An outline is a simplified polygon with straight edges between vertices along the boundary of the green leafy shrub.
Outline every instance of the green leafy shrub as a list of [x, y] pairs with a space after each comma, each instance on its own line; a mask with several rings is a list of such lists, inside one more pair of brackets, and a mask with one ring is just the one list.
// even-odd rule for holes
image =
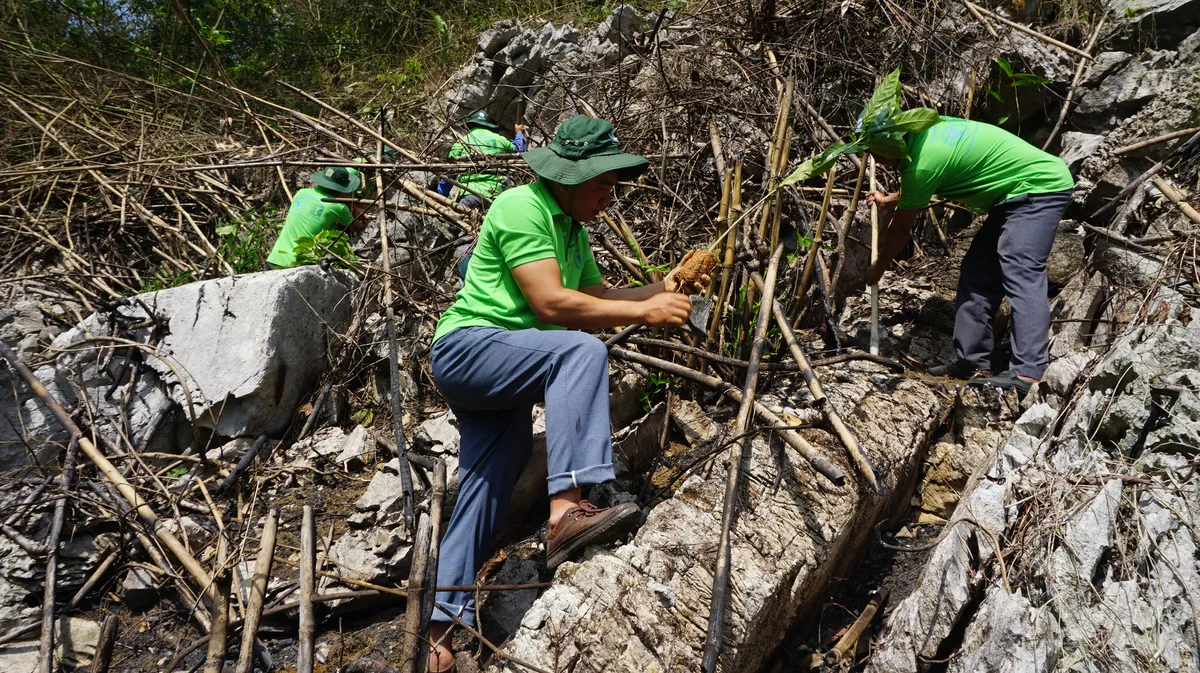
[[825, 173], [834, 165], [840, 156], [868, 151], [879, 156], [898, 159], [907, 158], [907, 147], [903, 139], [904, 133], [919, 133], [940, 122], [940, 117], [935, 110], [928, 108], [900, 109], [900, 69], [897, 68], [886, 76], [874, 92], [859, 116], [854, 130], [845, 143], [834, 143], [816, 155], [804, 161], [781, 182], [780, 187], [785, 187]]
[[296, 260], [295, 266], [317, 264], [322, 258], [331, 257], [335, 258], [334, 266], [340, 268], [357, 268], [356, 256], [350, 246], [349, 238], [345, 232], [331, 229], [320, 231], [315, 237], [301, 237], [297, 239], [293, 252]]

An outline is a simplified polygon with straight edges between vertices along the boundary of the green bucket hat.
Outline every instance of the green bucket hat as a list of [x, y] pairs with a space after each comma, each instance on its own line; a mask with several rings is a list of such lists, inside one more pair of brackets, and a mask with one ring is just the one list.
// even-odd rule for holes
[[648, 167], [648, 160], [639, 156], [622, 152], [613, 125], [607, 121], [582, 115], [578, 115], [560, 125], [554, 139], [548, 147], [535, 148], [523, 154], [523, 158], [538, 175], [548, 180], [565, 185], [577, 185], [609, 171], [619, 171], [621, 179], [632, 180], [641, 175]]
[[311, 181], [317, 185], [337, 192], [352, 193], [359, 189], [362, 183], [361, 178], [357, 170], [353, 170], [343, 167], [328, 167], [313, 173], [310, 177]]
[[478, 109], [469, 114], [465, 120], [465, 124], [469, 127], [479, 126], [497, 132], [501, 131], [500, 127], [494, 123], [484, 109]]

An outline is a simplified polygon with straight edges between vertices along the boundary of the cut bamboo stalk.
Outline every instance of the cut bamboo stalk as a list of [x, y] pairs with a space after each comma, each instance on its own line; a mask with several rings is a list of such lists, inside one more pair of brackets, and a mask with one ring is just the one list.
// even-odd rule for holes
[[204, 673], [221, 673], [224, 667], [228, 632], [230, 604], [229, 599], [232, 588], [230, 572], [227, 566], [228, 544], [224, 531], [218, 533], [217, 548], [217, 565], [210, 597], [212, 604], [210, 638], [208, 645]]
[[1182, 213], [1190, 220], [1195, 223], [1200, 224], [1200, 213], [1192, 206], [1188, 203], [1183, 194], [1167, 183], [1159, 177], [1156, 176], [1152, 178], [1153, 184], [1162, 192], [1167, 199], [1177, 206]]
[[[826, 653], [825, 662], [828, 667], [836, 669], [843, 666], [842, 660], [849, 655], [875, 616], [888, 595], [888, 590], [886, 586], [875, 591], [871, 601], [855, 621], [838, 641], [833, 649]], [[850, 665], [855, 662], [849, 661]]]
[[1193, 134], [1200, 133], [1200, 127], [1193, 127], [1154, 137], [1116, 149], [1113, 154], [1119, 156], [1160, 143], [1165, 142]]
[[711, 146], [712, 148], [717, 175], [721, 176], [725, 175], [727, 169], [725, 163], [722, 144], [720, 139], [719, 132], [715, 117], [710, 116], [708, 122]]
[[[444, 461], [439, 458], [435, 462], [431, 487], [430, 513], [431, 525], [429, 560], [426, 576], [426, 586], [431, 587], [422, 597], [422, 607], [420, 632], [424, 637], [428, 632], [428, 625], [434, 609], [437, 586], [437, 575], [440, 553], [441, 522], [443, 513], [446, 484], [446, 467]], [[428, 639], [423, 637], [422, 658], [427, 657], [428, 651]]]
[[57, 587], [58, 548], [63, 524], [65, 520], [67, 500], [75, 470], [75, 461], [76, 451], [79, 441], [77, 437], [72, 437], [64, 457], [64, 468], [59, 481], [59, 485], [62, 492], [56, 501], [50, 531], [46, 543], [47, 555], [43, 594], [42, 627], [39, 646], [39, 672], [44, 673], [53, 673], [54, 668], [53, 651], [54, 640], [55, 594]]
[[201, 586], [208, 586], [212, 579], [181, 542], [163, 526], [156, 525], [159, 517], [139, 495], [134, 487], [92, 443], [82, 432], [66, 411], [49, 393], [44, 386], [10, 348], [0, 342], [0, 356], [8, 361], [71, 437], [78, 438], [78, 446], [96, 466], [106, 479], [114, 485], [122, 497], [150, 527], [154, 534]]
[[[773, 249], [778, 244], [781, 226], [783, 205], [782, 201], [783, 191], [777, 189], [774, 200], [769, 248]], [[777, 175], [781, 177], [786, 170], [790, 156], [791, 144], [793, 132], [789, 126], [785, 131], [780, 153]]]
[[[717, 219], [717, 227], [722, 227], [728, 220], [730, 211], [732, 186], [732, 171], [725, 171], [722, 182], [722, 190]], [[705, 336], [707, 342], [712, 339], [717, 325], [719, 325], [719, 307], [711, 313], [708, 331]], [[687, 367], [696, 368], [698, 364], [702, 372], [707, 367], [707, 363], [703, 361], [697, 362], [696, 356], [688, 356]], [[705, 295], [711, 298], [718, 286], [718, 282], [710, 282]], [[726, 264], [731, 266], [733, 261], [732, 255], [729, 251], [727, 246], [723, 271]], [[699, 343], [699, 335], [694, 335], [688, 339], [691, 346], [696, 347]]]
[[107, 615], [102, 627], [101, 633], [91, 665], [88, 673], [107, 673], [110, 667], [115, 643], [120, 622], [116, 615]]
[[[726, 239], [725, 252], [722, 267], [719, 288], [715, 305], [712, 309], [709, 328], [706, 337], [706, 350], [712, 350], [716, 342], [732, 273], [735, 255], [735, 238], [731, 236]], [[735, 197], [734, 193], [740, 193], [740, 183], [735, 190], [736, 177], [740, 172], [741, 163], [737, 162], [735, 170], [726, 172], [723, 187], [723, 193], [727, 191], [730, 195], [728, 207], [724, 212], [725, 219], [736, 217], [736, 208], [741, 204], [735, 204], [739, 197]], [[701, 362], [701, 372], [707, 366], [707, 362]], [[726, 220], [720, 220], [723, 225]], [[723, 206], [726, 201], [723, 197]]]
[[[874, 355], [878, 355], [880, 343], [878, 312], [878, 283], [874, 283], [870, 289], [871, 317], [871, 328], [869, 352]], [[879, 219], [878, 204], [871, 203], [871, 255], [870, 259], [872, 266], [878, 262], [879, 233]], [[877, 188], [876, 173], [876, 167], [874, 158], [869, 156], [868, 160], [870, 177], [870, 190], [874, 192]]]
[[235, 673], [252, 673], [255, 654], [255, 646], [258, 627], [262, 615], [267, 584], [270, 576], [277, 531], [278, 511], [272, 507], [267, 516], [256, 561], [250, 596], [244, 617], [244, 623], [240, 650]]
[[728, 461], [728, 468], [723, 506], [721, 531], [718, 546], [707, 631], [703, 650], [702, 669], [705, 673], [714, 673], [722, 649], [726, 607], [729, 589], [731, 566], [731, 539], [733, 522], [736, 516], [737, 495], [742, 475], [742, 462], [751, 440], [746, 434], [750, 424], [761, 359], [765, 346], [779, 263], [782, 253], [782, 246], [776, 246], [769, 264], [752, 347], [734, 432], [735, 436], [742, 436], [741, 440], [733, 445]]
[[405, 625], [403, 633], [401, 650], [403, 658], [400, 667], [401, 673], [416, 673], [419, 669], [418, 665], [426, 638], [421, 631], [421, 614], [426, 591], [426, 574], [432, 532], [429, 514], [422, 512], [419, 517], [411, 553], [412, 560], [407, 590], [409, 598], [406, 608]]
[[315, 624], [313, 596], [314, 590], [316, 551], [316, 532], [312, 506], [306, 504], [303, 508], [301, 533], [299, 579], [300, 585], [300, 599], [297, 664], [296, 669], [297, 673], [313, 673], [314, 664]]
[[[780, 303], [776, 300], [772, 306], [772, 313], [784, 339], [815, 402], [820, 408], [846, 449], [860, 474], [876, 493], [882, 493], [873, 467], [865, 455], [856, 437], [845, 423], [824, 392], [820, 382], [802, 349]], [[755, 283], [762, 287], [764, 281], [756, 272], [750, 275]]]
[[823, 236], [826, 218], [831, 200], [832, 191], [837, 171], [836, 164], [831, 166], [827, 174], [827, 182], [811, 243], [806, 256], [793, 310], [795, 314], [799, 314], [799, 308], [807, 291], [811, 280], [816, 257], [819, 253], [821, 242]]
[[[411, 531], [414, 518], [413, 488], [403, 427], [402, 408], [399, 387], [399, 369], [391, 269], [390, 262], [386, 208], [379, 211], [379, 224], [384, 283], [384, 301], [387, 326], [390, 382], [389, 387], [390, 403], [401, 481], [405, 524]], [[380, 200], [386, 203], [387, 199], [386, 187], [381, 171], [376, 171], [376, 184]], [[386, 105], [380, 112], [380, 131], [378, 137], [377, 150], [378, 156], [382, 156], [383, 148], [383, 132], [386, 109]]]

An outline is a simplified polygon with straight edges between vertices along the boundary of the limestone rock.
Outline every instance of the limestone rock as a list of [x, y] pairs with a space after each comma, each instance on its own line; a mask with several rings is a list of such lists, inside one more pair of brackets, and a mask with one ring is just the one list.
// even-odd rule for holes
[[335, 462], [349, 470], [359, 470], [374, 454], [376, 450], [376, 442], [365, 427], [359, 425], [349, 434], [339, 449]]
[[965, 633], [962, 648], [965, 656], [952, 660], [948, 670], [952, 673], [1052, 673], [1060, 655], [1061, 641], [1061, 628], [1052, 610], [1036, 610], [1021, 593], [1007, 594], [1002, 587], [992, 586]]
[[69, 617], [65, 619], [57, 619], [55, 623], [55, 655], [58, 660], [68, 667], [81, 668], [90, 665], [92, 658], [95, 654], [101, 633], [101, 624], [90, 620], [73, 617]]
[[351, 530], [336, 541], [331, 550], [331, 555], [342, 569], [348, 571], [353, 578], [370, 582], [397, 581], [406, 577], [410, 561], [411, 540], [403, 522], [403, 515], [391, 517], [375, 526], [364, 530]]
[[1104, 135], [1070, 131], [1062, 133], [1060, 141], [1062, 147], [1059, 155], [1071, 170], [1073, 174], [1078, 172], [1083, 160], [1095, 154], [1100, 148], [1104, 140]]
[[1186, 71], [1173, 67], [1174, 52], [1150, 50], [1136, 56], [1125, 52], [1104, 52], [1097, 55], [1095, 64], [1089, 69], [1080, 84], [1073, 120], [1086, 128], [1101, 130], [1112, 128], [1122, 117], [1126, 117], [1138, 110], [1152, 99], [1169, 91], [1183, 82], [1187, 76]]
[[138, 566], [132, 566], [128, 570], [122, 583], [120, 594], [126, 605], [135, 610], [140, 610], [149, 607], [158, 601], [158, 591], [152, 574], [145, 568]]
[[[350, 308], [345, 299], [348, 287], [341, 275], [310, 266], [207, 280], [139, 296], [139, 303], [119, 308], [123, 315], [145, 319], [144, 305], [165, 324], [165, 334], [157, 349], [162, 358], [147, 358], [147, 366], [163, 380], [175, 405], [194, 409], [197, 423], [225, 437], [278, 433], [287, 425], [302, 396], [310, 394], [324, 365], [328, 331], [341, 332], [348, 328]], [[54, 340], [56, 348], [68, 348], [81, 342], [87, 333], [107, 333], [107, 320], [95, 313], [82, 324]]]
[[[830, 401], [865, 442], [866, 449], [883, 479], [885, 498], [862, 498], [856, 488], [834, 488], [813, 472], [807, 462], [788, 448], [772, 448], [756, 437], [748, 458], [748, 485], [732, 547], [734, 573], [722, 671], [756, 671], [792, 625], [821, 604], [821, 586], [866, 537], [888, 501], [899, 496], [899, 485], [915, 477], [915, 447], [925, 440], [939, 405], [936, 396], [921, 383], [893, 378], [875, 365], [855, 363], [838, 369], [848, 381], [829, 388]], [[669, 671], [698, 669], [713, 570], [712, 543], [717, 537], [724, 483], [719, 465], [708, 478], [693, 474], [673, 497], [656, 506], [632, 542], [611, 551], [592, 550], [578, 563], [566, 563], [556, 571], [554, 586], [535, 601], [505, 651], [537, 665], [575, 671]], [[843, 454], [835, 438], [820, 431], [805, 431], [829, 458], [841, 462]], [[490, 670], [516, 670], [501, 662]], [[845, 467], [852, 483], [854, 469]]]
[[460, 440], [458, 423], [452, 411], [448, 411], [428, 419], [420, 424], [414, 433], [413, 443], [422, 451], [435, 454], [458, 453]]
[[[482, 605], [479, 617], [485, 637], [494, 643], [501, 644], [518, 629], [526, 613], [537, 597], [538, 591], [534, 589], [527, 590], [494, 592], [487, 596]], [[534, 560], [510, 555], [502, 564], [498, 572], [490, 581], [497, 584], [526, 584], [540, 581], [538, 566]]]
[[1046, 263], [1048, 280], [1051, 285], [1063, 286], [1076, 274], [1082, 271], [1084, 267], [1086, 254], [1084, 248], [1083, 236], [1077, 223], [1071, 220], [1064, 220], [1060, 225], [1057, 231], [1050, 255]]

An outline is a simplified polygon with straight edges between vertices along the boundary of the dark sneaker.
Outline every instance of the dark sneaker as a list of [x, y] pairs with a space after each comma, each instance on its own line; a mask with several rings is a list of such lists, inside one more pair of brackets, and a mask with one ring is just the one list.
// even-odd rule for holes
[[546, 538], [547, 550], [547, 568], [552, 570], [591, 544], [601, 544], [616, 540], [631, 530], [636, 525], [639, 508], [635, 503], [623, 503], [610, 508], [596, 508], [588, 501], [582, 500], [577, 507], [566, 512], [556, 526], [551, 526]]
[[1006, 371], [991, 377], [975, 379], [969, 381], [968, 385], [992, 387], [1004, 389], [1011, 388], [1017, 390], [1022, 397], [1029, 392], [1034, 383], [1020, 378], [1011, 371]]
[[980, 370], [975, 364], [965, 360], [957, 359], [948, 364], [938, 365], [927, 368], [926, 372], [932, 376], [950, 377], [962, 379], [967, 379]]

